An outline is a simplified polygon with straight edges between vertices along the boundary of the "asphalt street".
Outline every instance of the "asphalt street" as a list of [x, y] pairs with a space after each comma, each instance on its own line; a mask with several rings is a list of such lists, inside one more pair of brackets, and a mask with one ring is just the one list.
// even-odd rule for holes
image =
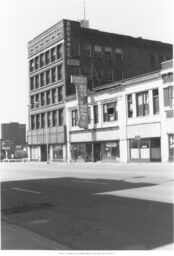
[[[132, 198], [128, 196], [123, 196], [117, 195], [117, 192], [144, 189], [155, 189], [160, 183], [155, 181], [164, 174], [160, 174], [156, 179], [148, 179], [142, 175], [143, 172], [137, 176], [132, 172], [133, 181], [130, 181], [130, 175], [122, 179], [120, 175], [116, 178], [112, 179], [100, 178], [78, 177], [72, 173], [65, 174], [66, 177], [60, 177], [24, 180], [17, 180], [5, 181], [1, 183], [2, 219], [3, 222], [23, 228], [50, 240], [62, 244], [66, 247], [75, 250], [147, 250], [173, 243], [173, 204], [168, 202], [160, 202], [160, 200], [146, 200], [139, 198]], [[2, 228], [2, 249], [8, 249], [5, 236], [3, 236], [3, 225]], [[51, 167], [47, 167], [48, 171], [52, 171]], [[160, 179], [162, 183], [166, 179]], [[103, 176], [98, 173], [97, 176]], [[116, 194], [112, 194], [113, 190]]]

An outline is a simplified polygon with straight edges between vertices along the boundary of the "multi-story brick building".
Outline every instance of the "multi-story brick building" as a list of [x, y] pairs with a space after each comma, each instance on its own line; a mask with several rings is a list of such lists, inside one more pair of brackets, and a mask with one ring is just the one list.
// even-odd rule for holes
[[30, 159], [46, 160], [48, 153], [52, 159], [66, 161], [66, 129], [64, 105], [64, 101], [66, 97], [75, 93], [75, 88], [70, 79], [71, 75], [83, 75], [88, 77], [88, 89], [93, 90], [104, 85], [153, 71], [160, 69], [161, 62], [172, 58], [172, 46], [169, 44], [127, 36], [104, 32], [88, 28], [88, 21], [79, 22], [67, 20], [62, 20], [36, 37], [28, 43], [29, 73], [29, 129], [28, 133], [29, 155]]

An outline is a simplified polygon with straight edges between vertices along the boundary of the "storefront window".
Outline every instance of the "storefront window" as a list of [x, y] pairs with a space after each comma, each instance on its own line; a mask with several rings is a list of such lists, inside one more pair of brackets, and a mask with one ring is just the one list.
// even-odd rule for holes
[[174, 134], [170, 134], [169, 137], [169, 161], [174, 161]]
[[119, 158], [119, 141], [115, 141], [117, 142], [106, 142], [101, 144], [101, 156], [102, 160], [118, 160]]
[[85, 161], [85, 155], [86, 157], [85, 150], [85, 144], [81, 143], [83, 144], [72, 144], [71, 146], [71, 150], [72, 160], [75, 161]]
[[57, 159], [58, 160], [62, 160], [63, 158], [63, 145], [55, 145], [57, 146], [53, 146], [53, 159], [56, 160]]
[[150, 159], [150, 150], [149, 143], [149, 139], [143, 139], [145, 140], [141, 140], [140, 143], [140, 149], [141, 159]]

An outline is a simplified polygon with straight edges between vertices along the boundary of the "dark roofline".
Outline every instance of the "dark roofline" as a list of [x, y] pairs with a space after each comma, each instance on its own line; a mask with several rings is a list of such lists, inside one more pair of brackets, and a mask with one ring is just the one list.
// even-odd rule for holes
[[[123, 39], [133, 39], [139, 41], [143, 40], [144, 41], [148, 41], [146, 42], [160, 44], [172, 45], [172, 44], [160, 41], [149, 39], [143, 38], [139, 36], [140, 37], [135, 37], [128, 35], [119, 34], [111, 32], [98, 30], [96, 29], [90, 28], [86, 28], [82, 27], [80, 28], [84, 31], [87, 30], [85, 31], [90, 31], [94, 33], [103, 33], [107, 34], [111, 36], [115, 36]], [[68, 21], [78, 23], [80, 23], [80, 21], [76, 21], [67, 19], [63, 19], [53, 25], [47, 29], [45, 30], [41, 33], [28, 42], [28, 45], [43, 35], [47, 32], [55, 27], [59, 24], [65, 22], [63, 21]]]

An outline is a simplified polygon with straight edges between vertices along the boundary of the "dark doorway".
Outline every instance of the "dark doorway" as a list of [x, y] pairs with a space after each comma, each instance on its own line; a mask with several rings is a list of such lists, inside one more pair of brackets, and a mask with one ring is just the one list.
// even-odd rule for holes
[[41, 145], [41, 161], [47, 161], [47, 154], [46, 145]]
[[101, 144], [99, 143], [94, 143], [94, 162], [101, 161]]

